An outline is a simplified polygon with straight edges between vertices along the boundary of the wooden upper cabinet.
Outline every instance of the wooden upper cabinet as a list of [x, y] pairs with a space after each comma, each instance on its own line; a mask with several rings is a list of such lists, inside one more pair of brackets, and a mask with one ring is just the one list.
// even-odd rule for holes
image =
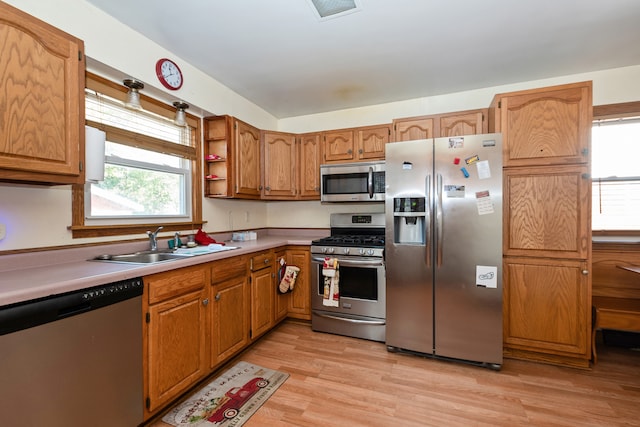
[[263, 131], [262, 136], [264, 183], [262, 197], [266, 199], [273, 198], [277, 199], [288, 198], [292, 199], [296, 197], [297, 191], [296, 186], [298, 181], [296, 173], [297, 159], [297, 147], [295, 134], [270, 131]]
[[433, 116], [422, 116], [420, 117], [414, 117], [398, 119], [394, 119], [392, 123], [393, 129], [392, 142], [406, 141], [424, 139], [431, 139], [435, 137], [434, 128], [435, 130], [435, 121]]
[[488, 122], [487, 118], [488, 112], [487, 109], [476, 110], [464, 112], [459, 112], [437, 115], [437, 136], [444, 137], [484, 134], [488, 132]]
[[392, 141], [404, 141], [422, 139], [430, 139], [440, 137], [471, 135], [487, 133], [488, 129], [488, 109], [479, 109], [477, 110], [470, 110], [433, 115], [403, 118], [393, 120], [393, 134]]
[[522, 168], [504, 168], [504, 237], [503, 254], [509, 256], [526, 256], [560, 258], [587, 259], [591, 243], [590, 214], [591, 181], [588, 177], [588, 167], [583, 165]]
[[260, 198], [262, 185], [261, 184], [260, 137], [260, 130], [240, 120], [234, 119], [234, 152], [235, 160], [234, 165], [235, 173], [234, 196], [240, 198]]
[[391, 124], [382, 124], [384, 125], [365, 126], [354, 128], [336, 130], [323, 132], [323, 158], [325, 163], [356, 162], [360, 161], [379, 160], [384, 159], [385, 153], [385, 144], [390, 141], [391, 131]]
[[356, 154], [354, 132], [351, 128], [347, 130], [342, 130], [328, 131], [323, 133], [324, 145], [324, 162], [337, 162], [352, 161], [356, 160]]
[[589, 163], [590, 135], [592, 116], [592, 82], [585, 82], [496, 95], [490, 107], [490, 132], [502, 132], [504, 145], [504, 166], [519, 166]]
[[12, 180], [51, 184], [84, 183], [84, 169], [81, 165], [84, 161], [84, 102], [85, 70], [84, 45], [82, 41], [0, 1], [0, 85], [3, 89], [0, 112], [0, 180]]
[[385, 155], [385, 145], [390, 141], [391, 131], [391, 125], [380, 125], [378, 126], [370, 126], [357, 128], [355, 131], [356, 132], [358, 152], [357, 153], [357, 160], [377, 160], [384, 159]]
[[307, 133], [299, 136], [299, 158], [298, 162], [299, 178], [299, 193], [298, 195], [300, 199], [309, 199], [320, 200], [320, 174], [319, 174], [321, 154], [321, 133]]

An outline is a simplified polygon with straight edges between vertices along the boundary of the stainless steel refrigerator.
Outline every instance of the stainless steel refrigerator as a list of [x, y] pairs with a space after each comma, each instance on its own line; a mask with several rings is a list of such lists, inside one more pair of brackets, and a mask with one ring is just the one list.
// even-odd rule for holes
[[390, 143], [386, 144], [385, 250], [387, 297], [386, 341], [389, 351], [409, 351], [437, 357], [456, 359], [500, 370], [503, 361], [502, 334], [502, 148], [501, 133]]

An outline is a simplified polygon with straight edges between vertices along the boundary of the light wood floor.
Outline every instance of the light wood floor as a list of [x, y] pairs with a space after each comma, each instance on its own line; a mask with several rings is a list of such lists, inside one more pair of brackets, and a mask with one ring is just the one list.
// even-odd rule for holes
[[[236, 359], [289, 373], [290, 377], [246, 423], [244, 427], [282, 426], [529, 426], [640, 426], [640, 352], [612, 347], [599, 347], [598, 364], [591, 370], [581, 370], [506, 359], [500, 372], [467, 365], [402, 354], [388, 353], [384, 344], [333, 335], [312, 332], [308, 324], [287, 321], [279, 326]], [[154, 422], [153, 427], [168, 426], [161, 422]]]

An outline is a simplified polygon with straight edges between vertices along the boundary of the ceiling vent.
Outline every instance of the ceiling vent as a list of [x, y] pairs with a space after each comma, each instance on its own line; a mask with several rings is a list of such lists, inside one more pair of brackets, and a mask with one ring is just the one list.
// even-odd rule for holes
[[359, 0], [309, 0], [318, 16], [319, 20], [324, 20], [346, 15], [360, 10]]

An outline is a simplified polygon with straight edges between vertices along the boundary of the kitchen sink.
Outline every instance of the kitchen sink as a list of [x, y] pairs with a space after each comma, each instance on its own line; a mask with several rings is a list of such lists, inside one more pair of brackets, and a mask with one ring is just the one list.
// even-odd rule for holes
[[185, 259], [185, 255], [175, 253], [172, 251], [169, 252], [165, 251], [146, 251], [142, 252], [139, 252], [127, 254], [109, 255], [100, 255], [90, 260], [96, 261], [138, 264], [152, 264], [182, 259]]

